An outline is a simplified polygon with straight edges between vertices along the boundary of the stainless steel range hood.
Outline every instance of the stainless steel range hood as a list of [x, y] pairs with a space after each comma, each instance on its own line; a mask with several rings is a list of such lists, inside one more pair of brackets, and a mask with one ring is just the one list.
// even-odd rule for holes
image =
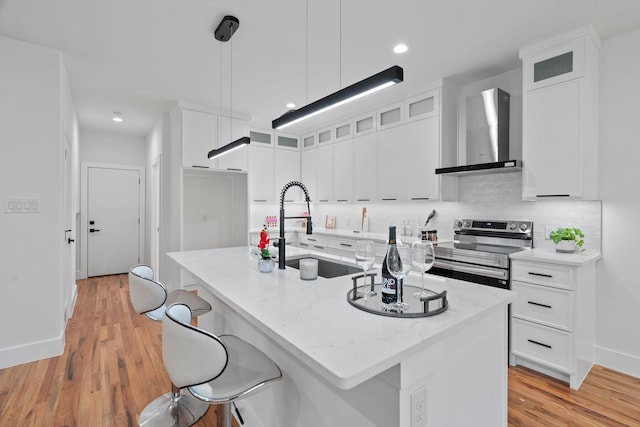
[[466, 122], [466, 152], [467, 164], [463, 165], [436, 169], [436, 174], [463, 175], [490, 173], [512, 172], [521, 170], [521, 161], [509, 159], [509, 119], [510, 95], [501, 89], [493, 88], [467, 97]]

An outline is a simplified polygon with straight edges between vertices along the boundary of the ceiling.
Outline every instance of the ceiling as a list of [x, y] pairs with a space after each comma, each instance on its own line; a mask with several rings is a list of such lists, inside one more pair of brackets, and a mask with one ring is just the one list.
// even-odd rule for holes
[[[469, 83], [519, 67], [518, 49], [531, 43], [592, 22], [602, 39], [640, 26], [640, 2], [636, 0], [397, 0], [391, 1], [351, 0], [120, 0], [0, 0], [0, 34], [62, 51], [81, 128], [118, 132], [145, 136], [163, 112], [169, 111], [177, 101], [205, 106], [213, 111], [249, 119], [252, 123], [270, 127], [271, 120], [285, 112], [287, 102], [303, 105], [394, 65], [404, 67], [405, 82], [356, 103], [350, 110], [340, 109], [335, 113], [344, 116], [355, 109], [362, 111], [402, 99], [426, 89], [436, 79], [449, 78], [459, 84]], [[216, 41], [212, 32], [225, 15], [235, 15], [241, 25], [229, 43]], [[401, 55], [393, 54], [392, 47], [399, 42], [407, 44], [410, 51]], [[110, 121], [113, 111], [122, 112], [124, 122], [119, 124]], [[290, 131], [304, 132], [319, 122], [304, 123]]]

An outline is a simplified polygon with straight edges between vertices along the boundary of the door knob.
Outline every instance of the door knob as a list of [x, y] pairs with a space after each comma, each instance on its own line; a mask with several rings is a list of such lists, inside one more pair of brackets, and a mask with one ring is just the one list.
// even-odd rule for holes
[[68, 238], [68, 244], [72, 244], [70, 243], [75, 242], [75, 240], [71, 238]]
[[101, 230], [99, 229], [90, 228], [89, 231], [91, 233], [98, 232]]

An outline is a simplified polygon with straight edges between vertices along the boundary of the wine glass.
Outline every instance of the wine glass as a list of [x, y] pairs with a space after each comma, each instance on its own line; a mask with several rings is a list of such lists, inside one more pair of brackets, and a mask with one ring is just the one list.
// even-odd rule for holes
[[403, 302], [403, 290], [401, 284], [402, 279], [408, 274], [412, 266], [411, 257], [411, 251], [409, 246], [402, 244], [390, 244], [387, 251], [387, 256], [386, 260], [389, 273], [396, 279], [396, 290], [397, 300], [389, 305], [389, 308], [394, 310], [403, 311], [409, 308], [409, 304]]
[[356, 264], [361, 267], [364, 273], [364, 284], [362, 288], [363, 296], [366, 301], [369, 294], [373, 294], [372, 290], [367, 289], [367, 272], [373, 265], [375, 261], [375, 245], [373, 241], [369, 240], [357, 240], [355, 248], [355, 256]]
[[411, 250], [411, 256], [413, 265], [420, 270], [422, 278], [422, 290], [413, 294], [415, 298], [419, 299], [430, 295], [429, 291], [425, 291], [424, 284], [424, 273], [430, 269], [434, 265], [435, 255], [433, 245], [430, 241], [416, 241], [412, 243]]

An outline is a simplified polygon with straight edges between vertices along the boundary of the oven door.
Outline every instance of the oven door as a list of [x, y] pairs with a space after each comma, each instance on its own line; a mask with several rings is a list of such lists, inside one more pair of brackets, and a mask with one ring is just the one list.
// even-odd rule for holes
[[509, 280], [509, 270], [505, 269], [466, 263], [447, 260], [435, 260], [434, 266], [426, 273], [486, 285], [506, 289], [510, 289]]

